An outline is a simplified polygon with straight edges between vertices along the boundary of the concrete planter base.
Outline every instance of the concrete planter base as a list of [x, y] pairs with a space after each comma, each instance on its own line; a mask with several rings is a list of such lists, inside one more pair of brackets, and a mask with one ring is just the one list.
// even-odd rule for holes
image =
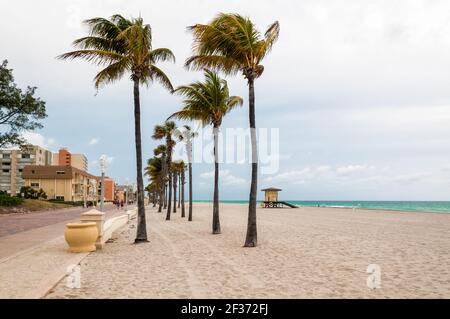
[[86, 223], [70, 223], [66, 225], [65, 235], [65, 239], [69, 246], [68, 251], [74, 253], [91, 252], [97, 250], [95, 245], [98, 235], [97, 226], [95, 222], [90, 222]]

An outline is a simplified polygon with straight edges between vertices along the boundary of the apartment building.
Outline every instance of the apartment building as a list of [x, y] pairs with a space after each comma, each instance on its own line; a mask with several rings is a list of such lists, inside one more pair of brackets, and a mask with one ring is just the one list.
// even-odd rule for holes
[[52, 163], [52, 165], [57, 166], [70, 166], [82, 170], [86, 172], [88, 171], [88, 161], [87, 157], [83, 154], [72, 154], [69, 150], [65, 148], [61, 148], [58, 152], [53, 154]]
[[0, 190], [12, 195], [17, 195], [19, 192], [21, 187], [25, 185], [22, 175], [25, 166], [30, 165], [40, 166], [51, 165], [52, 163], [52, 153], [44, 148], [34, 145], [28, 145], [21, 149], [0, 150], [0, 162], [1, 166], [0, 177]]
[[[104, 200], [107, 201], [114, 201], [115, 197], [115, 192], [116, 194], [115, 187], [115, 183], [113, 179], [109, 177], [105, 176], [104, 181], [105, 186], [104, 191]], [[99, 177], [98, 190], [98, 195], [100, 199], [101, 197], [101, 177]]]
[[[99, 177], [90, 174], [83, 170], [73, 167], [64, 165], [52, 166], [47, 166], [29, 165], [24, 168], [22, 173], [25, 186], [29, 186], [37, 190], [39, 189], [43, 189], [47, 195], [48, 199], [54, 199], [64, 201], [95, 201], [99, 200], [98, 193], [94, 187], [94, 186], [99, 185]], [[95, 180], [95, 184], [91, 182]]]

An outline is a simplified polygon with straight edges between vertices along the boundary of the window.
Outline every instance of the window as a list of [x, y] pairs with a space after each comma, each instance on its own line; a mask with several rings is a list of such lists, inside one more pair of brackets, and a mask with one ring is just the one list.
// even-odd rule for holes
[[9, 162], [4, 162], [3, 165], [6, 166], [10, 166], [11, 163]]
[[59, 175], [65, 175], [65, 171], [57, 171], [56, 174]]
[[10, 156], [10, 155], [11, 154], [3, 154], [3, 158], [6, 159], [12, 158]]
[[31, 173], [34, 174], [35, 174], [35, 170], [32, 170]]
[[11, 171], [8, 169], [3, 169], [2, 171], [5, 173], [9, 173]]
[[39, 187], [39, 183], [32, 183], [34, 182], [30, 183], [30, 186], [33, 187]]
[[56, 196], [56, 200], [64, 201], [64, 196]]
[[18, 170], [21, 174], [23, 171], [23, 169], [18, 169]]
[[24, 159], [28, 159], [31, 158], [31, 155], [27, 153], [23, 153], [25, 154], [22, 154], [22, 158]]

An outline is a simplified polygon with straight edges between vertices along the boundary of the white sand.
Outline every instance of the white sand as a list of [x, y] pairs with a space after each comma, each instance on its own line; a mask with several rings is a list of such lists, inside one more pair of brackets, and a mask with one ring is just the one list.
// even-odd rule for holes
[[[135, 228], [126, 228], [115, 243], [108, 244], [104, 250], [92, 254], [83, 260], [81, 268], [82, 289], [68, 289], [63, 281], [46, 297], [51, 298], [343, 298], [450, 298], [450, 214], [439, 214], [318, 208], [282, 209], [258, 209], [259, 244], [258, 248], [242, 248], [246, 229], [247, 209], [245, 205], [221, 204], [222, 235], [210, 235], [212, 208], [210, 204], [196, 203], [194, 211], [194, 223], [180, 218], [179, 211], [169, 223], [151, 207], [147, 213], [150, 244], [133, 245]], [[369, 289], [366, 284], [366, 269], [369, 264], [378, 264], [381, 268], [381, 289]]]

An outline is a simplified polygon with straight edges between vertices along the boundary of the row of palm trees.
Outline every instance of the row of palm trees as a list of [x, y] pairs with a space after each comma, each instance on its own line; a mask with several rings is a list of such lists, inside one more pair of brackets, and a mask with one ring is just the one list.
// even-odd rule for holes
[[[146, 188], [154, 208], [157, 204], [159, 205], [158, 212], [162, 213], [162, 208], [166, 209], [171, 198], [170, 199], [167, 194], [169, 175], [171, 178], [173, 189], [173, 213], [176, 213], [177, 207], [181, 209], [183, 219], [185, 216], [184, 194], [185, 192], [184, 187], [186, 178], [185, 173], [187, 167], [183, 160], [173, 161], [169, 164], [166, 162], [167, 154], [167, 147], [164, 145], [160, 145], [154, 149], [154, 156], [147, 161], [147, 165], [145, 169], [145, 175], [149, 176], [150, 182]], [[170, 210], [168, 210], [166, 219], [170, 221]], [[192, 221], [192, 213], [191, 213], [188, 220]], [[179, 196], [177, 202], [177, 187]], [[192, 194], [190, 194], [190, 198], [192, 198]], [[189, 210], [192, 212], [192, 208]]]
[[[214, 72], [220, 72], [226, 75], [234, 75], [241, 73], [246, 81], [249, 89], [249, 124], [251, 131], [252, 157], [252, 174], [249, 201], [247, 231], [244, 247], [253, 247], [257, 245], [256, 200], [258, 166], [255, 113], [255, 81], [263, 74], [264, 68], [260, 63], [271, 50], [279, 35], [279, 22], [270, 25], [264, 35], [260, 34], [251, 20], [238, 14], [229, 14], [219, 13], [209, 24], [197, 24], [188, 28], [193, 36], [193, 55], [185, 61], [185, 66], [191, 70], [205, 70], [205, 80], [174, 89], [168, 76], [155, 64], [166, 61], [176, 61], [173, 53], [167, 48], [153, 48], [151, 27], [140, 18], [127, 19], [120, 15], [114, 15], [110, 19], [94, 18], [85, 21], [90, 33], [85, 37], [75, 40], [73, 44], [79, 49], [60, 55], [59, 59], [70, 59], [81, 58], [103, 67], [94, 79], [96, 88], [117, 81], [128, 73], [133, 83], [136, 155], [136, 169], [138, 193], [138, 220], [135, 243], [148, 241], [147, 236], [144, 200], [140, 111], [140, 85], [149, 85], [154, 82], [158, 82], [171, 92], [176, 92], [184, 97], [182, 110], [173, 114], [169, 118], [188, 120], [198, 119], [205, 125], [213, 125], [215, 145], [214, 150], [217, 159], [217, 135], [224, 115], [234, 108], [243, 104], [242, 98], [229, 95], [227, 83]], [[165, 158], [161, 160], [161, 169], [166, 169], [168, 198], [167, 205], [168, 213], [166, 218], [170, 219], [171, 202], [173, 185], [173, 174], [170, 166], [173, 146], [172, 134], [176, 128], [172, 121], [166, 121], [163, 125], [155, 127], [154, 138], [165, 139]], [[215, 175], [213, 221], [213, 233], [220, 233], [218, 197], [218, 181], [219, 167], [216, 159], [215, 164]], [[192, 194], [192, 184], [189, 192]]]

